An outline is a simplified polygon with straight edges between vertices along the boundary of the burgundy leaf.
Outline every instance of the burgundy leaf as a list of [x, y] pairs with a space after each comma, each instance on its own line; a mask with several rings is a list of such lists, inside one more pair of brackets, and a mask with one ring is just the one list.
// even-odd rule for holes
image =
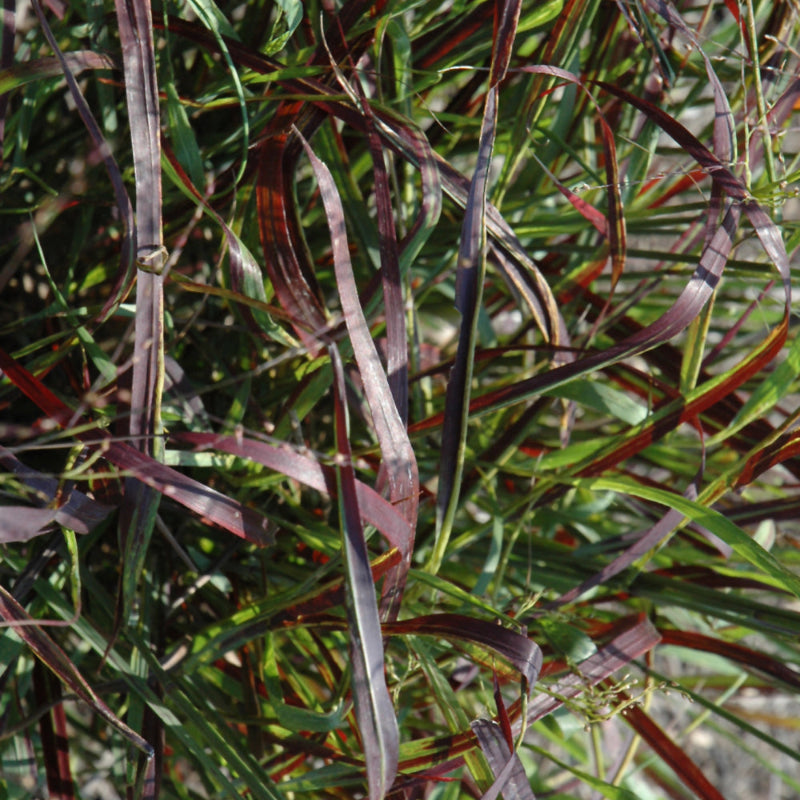
[[747, 485], [761, 474], [776, 465], [800, 455], [800, 432], [790, 432], [782, 435], [769, 445], [749, 458], [736, 480], [736, 487]]
[[489, 84], [490, 88], [495, 88], [505, 77], [510, 59], [522, 5], [521, 0], [499, 0], [495, 4], [495, 13], [493, 39], [493, 48]]
[[456, 309], [462, 314], [455, 360], [448, 382], [442, 426], [442, 437], [437, 498], [436, 540], [428, 568], [437, 573], [443, 559], [456, 511], [463, 471], [477, 331], [478, 310], [481, 302], [486, 265], [486, 197], [497, 119], [497, 87], [491, 86], [487, 92], [475, 170], [466, 204], [459, 248], [456, 282]]
[[618, 702], [624, 704], [620, 714], [628, 723], [672, 769], [681, 781], [702, 800], [726, 800], [719, 791], [711, 784], [697, 765], [649, 716], [639, 705], [631, 702], [629, 696], [619, 691], [616, 695]]
[[39, 660], [34, 665], [32, 680], [38, 706], [49, 710], [40, 718], [39, 725], [49, 797], [55, 800], [73, 800], [75, 796], [71, 771], [68, 745], [69, 741], [66, 724], [66, 717], [61, 699], [61, 687]]
[[[47, 477], [38, 472], [27, 467], [5, 448], [0, 447], [0, 464], [15, 474], [18, 480], [34, 491], [41, 503], [55, 503], [54, 508], [42, 509], [28, 509], [31, 511], [52, 512], [52, 517], [45, 524], [54, 521], [81, 534], [87, 533], [106, 519], [113, 509], [94, 500], [77, 490], [72, 485], [62, 486], [58, 480]], [[21, 522], [14, 514], [4, 513], [4, 518], [0, 523], [0, 530], [9, 531], [9, 525], [14, 526]], [[33, 521], [36, 515], [31, 515], [29, 522]]]
[[345, 392], [344, 373], [338, 352], [332, 344], [329, 349], [334, 375], [335, 428], [337, 447], [336, 473], [338, 502], [346, 576], [346, 598], [355, 709], [364, 749], [370, 800], [383, 800], [396, 777], [399, 748], [399, 731], [384, 672], [383, 642], [368, 551], [361, 522], [350, 446]]
[[662, 644], [688, 648], [699, 651], [713, 653], [740, 664], [749, 669], [757, 671], [777, 679], [795, 689], [800, 689], [800, 673], [767, 654], [733, 642], [728, 642], [708, 635], [687, 630], [660, 629]]
[[[660, 634], [643, 615], [631, 626], [618, 633], [611, 641], [576, 667], [577, 672], [560, 679], [556, 684], [548, 687], [550, 694], [541, 694], [532, 699], [528, 707], [528, 724], [540, 719], [561, 706], [566, 699], [578, 696], [585, 690], [587, 684], [594, 685], [624, 668], [634, 660], [653, 649], [661, 640]], [[514, 728], [516, 733], [519, 728], [519, 721]]]
[[[684, 515], [675, 509], [670, 509], [656, 524], [642, 534], [633, 544], [594, 575], [584, 581], [577, 587], [570, 590], [554, 601], [547, 603], [545, 607], [549, 609], [571, 602], [589, 590], [604, 583], [630, 566], [636, 561], [652, 551], [684, 520]], [[691, 500], [695, 500], [697, 496], [697, 484], [702, 474], [702, 468], [699, 474], [685, 492], [684, 496]]]
[[[402, 289], [398, 245], [388, 176], [385, 164], [383, 147], [371, 107], [358, 83], [360, 105], [364, 112], [375, 183], [374, 190], [377, 209], [377, 220], [386, 324], [387, 352], [386, 356], [388, 380], [402, 424], [408, 424], [408, 352], [405, 319], [405, 306]], [[336, 198], [330, 198], [327, 205], [338, 211]]]
[[[15, 84], [15, 88], [40, 79], [59, 76], [63, 74], [63, 68], [62, 61], [55, 57], [46, 56], [41, 58], [33, 59], [5, 67], [0, 75], [0, 81], [7, 80]], [[118, 68], [110, 56], [90, 50], [79, 50], [62, 53], [63, 61], [74, 76], [88, 70], [112, 70]], [[8, 55], [13, 57], [13, 48], [9, 48]], [[3, 48], [2, 53], [5, 61], [7, 51]]]
[[487, 621], [458, 614], [443, 613], [428, 615], [390, 623], [384, 623], [383, 629], [386, 634], [407, 634], [411, 633], [472, 642], [495, 651], [512, 664], [525, 679], [527, 691], [531, 690], [537, 680], [542, 663], [542, 653], [537, 644], [524, 635]]
[[[277, 447], [254, 439], [208, 433], [188, 432], [176, 432], [169, 437], [174, 441], [190, 444], [199, 450], [214, 449], [254, 461], [318, 491], [335, 496], [336, 482], [333, 467], [324, 465], [308, 457], [295, 452], [285, 446]], [[392, 546], [400, 550], [413, 534], [408, 523], [391, 504], [365, 484], [357, 480], [356, 487], [359, 505], [364, 521], [376, 527]]]
[[482, 795], [481, 800], [495, 800], [501, 793], [506, 800], [535, 800], [535, 796], [531, 788], [522, 763], [517, 753], [510, 749], [500, 726], [491, 720], [478, 719], [469, 724], [472, 729], [496, 779], [488, 791]]
[[[641, 616], [631, 620], [623, 621], [607, 644], [577, 666], [578, 673], [570, 674], [549, 687], [552, 693], [538, 695], [532, 698], [528, 705], [527, 725], [545, 716], [560, 707], [566, 699], [578, 696], [585, 691], [587, 685], [593, 685], [624, 668], [632, 661], [650, 650], [660, 642], [659, 633], [645, 617]], [[420, 774], [436, 776], [445, 774], [463, 764], [463, 754], [474, 747], [477, 740], [472, 730], [441, 738], [433, 738], [418, 747], [420, 754], [400, 762], [401, 773], [407, 775], [422, 767], [426, 769]], [[516, 700], [509, 708], [509, 715], [517, 718], [513, 724], [515, 737], [519, 735], [523, 721], [519, 719], [521, 702]], [[384, 625], [384, 633], [391, 633], [406, 623], [403, 621]], [[419, 633], [413, 626], [407, 632]], [[436, 768], [428, 769], [431, 763], [437, 764]], [[398, 633], [405, 633], [401, 628]]]
[[713, 137], [714, 151], [718, 159], [724, 163], [730, 163], [733, 157], [735, 134], [735, 127], [733, 121], [733, 116], [725, 90], [716, 74], [711, 61], [705, 53], [699, 40], [693, 29], [689, 27], [671, 3], [661, 0], [647, 0], [648, 5], [685, 36], [700, 54], [704, 61], [706, 73], [714, 96], [714, 133]]
[[274, 126], [281, 125], [281, 130], [267, 139], [260, 149], [259, 174], [257, 189], [261, 243], [267, 256], [266, 269], [280, 303], [286, 310], [296, 333], [311, 353], [317, 353], [321, 346], [319, 336], [327, 327], [326, 315], [310, 265], [305, 263], [305, 249], [301, 243], [295, 212], [290, 200], [294, 196], [291, 166], [295, 157], [289, 145], [289, 134], [282, 128], [293, 124], [299, 111], [299, 103], [290, 109], [284, 109], [282, 117], [275, 117]]
[[[390, 617], [397, 617], [413, 549], [413, 533], [416, 523], [419, 482], [415, 456], [399, 409], [370, 333], [362, 308], [348, 250], [343, 207], [332, 177], [328, 169], [315, 155], [306, 142], [302, 140], [316, 176], [330, 229], [336, 278], [345, 321], [369, 406], [382, 457], [382, 468], [388, 482], [390, 499], [408, 521], [411, 535], [401, 546], [402, 561], [398, 568], [392, 571], [384, 583], [383, 596], [387, 603], [387, 612]], [[394, 268], [389, 269], [399, 283], [399, 273], [395, 259]], [[387, 242], [383, 244], [382, 251], [394, 251]], [[396, 310], [389, 311], [389, 298], [387, 298], [387, 314], [394, 314]], [[395, 305], [403, 302], [400, 296], [394, 299]], [[403, 346], [405, 350], [405, 331], [402, 325]], [[391, 209], [382, 209], [387, 214]]]
[[0, 520], [0, 543], [23, 542], [41, 535], [47, 531], [50, 524], [56, 520], [56, 509], [50, 508], [34, 508], [26, 506], [0, 506], [2, 513]]
[[[159, 436], [162, 430], [161, 404], [164, 376], [164, 305], [163, 288], [167, 259], [163, 245], [159, 100], [155, 61], [152, 18], [149, 0], [115, 0], [121, 46], [136, 188], [136, 250], [137, 284], [129, 434], [134, 446], [149, 455], [157, 457], [163, 448]], [[124, 560], [121, 607], [125, 617], [131, 609], [151, 537], [160, 500], [160, 493], [134, 477], [127, 477], [119, 518], [120, 541]]]

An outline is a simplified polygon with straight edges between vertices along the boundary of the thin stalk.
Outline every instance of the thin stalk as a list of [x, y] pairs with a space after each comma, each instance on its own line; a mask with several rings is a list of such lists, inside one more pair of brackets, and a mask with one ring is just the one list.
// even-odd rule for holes
[[767, 111], [762, 84], [753, 4], [752, 0], [746, 0], [745, 26], [749, 49], [753, 59], [753, 72], [758, 118], [758, 123], [764, 142], [765, 164], [769, 184], [774, 185], [777, 181], [773, 154], [772, 139], [767, 118]]

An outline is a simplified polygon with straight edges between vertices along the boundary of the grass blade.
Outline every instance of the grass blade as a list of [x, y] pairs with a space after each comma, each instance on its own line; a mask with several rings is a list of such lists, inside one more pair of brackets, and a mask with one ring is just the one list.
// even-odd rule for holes
[[[361, 304], [348, 253], [343, 209], [330, 172], [303, 140], [305, 149], [315, 171], [330, 228], [335, 270], [344, 317], [365, 391], [382, 456], [382, 468], [389, 486], [389, 497], [408, 521], [410, 536], [400, 546], [402, 561], [398, 569], [394, 570], [384, 583], [383, 596], [388, 616], [397, 617], [413, 549], [413, 534], [416, 522], [419, 484], [416, 460], [403, 420], [403, 398], [394, 397], [368, 328]], [[398, 297], [386, 296], [387, 315], [397, 316]], [[398, 337], [402, 336], [402, 347], [405, 351], [405, 329], [402, 325], [402, 330], [395, 333], [392, 344], [395, 351], [401, 347]], [[389, 283], [399, 282], [399, 270], [395, 263], [395, 269], [389, 269]], [[389, 362], [396, 369], [406, 358], [396, 357]], [[392, 250], [389, 243], [383, 240], [382, 253]], [[384, 230], [382, 240], [389, 235]], [[389, 308], [393, 298], [395, 308]], [[389, 209], [382, 208], [385, 215]]]
[[110, 725], [149, 758], [154, 754], [151, 745], [119, 719], [94, 691], [74, 664], [59, 646], [37, 626], [37, 621], [29, 616], [24, 609], [4, 587], [0, 586], [0, 615], [4, 619], [3, 627], [13, 627], [18, 636], [24, 641], [41, 662], [51, 670], [59, 680], [95, 711]]
[[[148, 0], [117, 0], [116, 7], [121, 44], [136, 186], [136, 244], [137, 290], [129, 434], [136, 447], [160, 461], [163, 457], [161, 406], [164, 378], [164, 306], [163, 287], [167, 258], [163, 245], [162, 214], [160, 125], [158, 91], [151, 10]], [[132, 478], [125, 480], [125, 489], [119, 521], [120, 539], [126, 562], [122, 587], [121, 620], [126, 622], [133, 613], [139, 584], [160, 501], [160, 493]]]
[[383, 800], [392, 785], [397, 771], [399, 735], [394, 708], [386, 685], [382, 637], [369, 559], [361, 523], [350, 451], [347, 415], [345, 404], [344, 374], [337, 350], [332, 346], [329, 350], [334, 370], [336, 433], [338, 456], [336, 469], [339, 512], [347, 579], [346, 584], [347, 607], [350, 633], [354, 702], [365, 755], [370, 800]]

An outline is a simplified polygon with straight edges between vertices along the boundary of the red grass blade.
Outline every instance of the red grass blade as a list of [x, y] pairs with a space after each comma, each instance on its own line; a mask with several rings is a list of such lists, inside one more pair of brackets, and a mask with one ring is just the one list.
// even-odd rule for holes
[[689, 757], [637, 704], [631, 702], [629, 697], [624, 692], [617, 692], [617, 700], [624, 706], [620, 714], [631, 726], [673, 770], [678, 778], [701, 800], [726, 800], [721, 794], [708, 780], [697, 765]]
[[688, 648], [699, 651], [712, 653], [722, 656], [727, 660], [739, 663], [749, 670], [753, 670], [778, 680], [795, 690], [800, 689], [800, 673], [783, 663], [765, 653], [733, 642], [729, 642], [693, 631], [685, 631], [669, 629], [660, 629], [662, 644]]
[[495, 3], [494, 15], [493, 47], [489, 83], [490, 88], [496, 87], [505, 77], [509, 64], [522, 6], [521, 0], [507, 0]]
[[66, 725], [66, 718], [61, 697], [61, 686], [44, 667], [41, 661], [35, 661], [32, 678], [38, 707], [49, 709], [39, 720], [39, 725], [49, 797], [53, 800], [75, 800], [74, 785], [71, 772], [68, 744], [69, 740]]
[[257, 196], [261, 242], [266, 256], [266, 269], [278, 299], [288, 314], [295, 332], [312, 354], [320, 349], [319, 334], [327, 327], [327, 319], [311, 267], [300, 262], [304, 252], [294, 211], [290, 201], [293, 196], [291, 165], [295, 158], [289, 146], [290, 134], [284, 129], [294, 124], [299, 112], [299, 103], [290, 109], [284, 109], [273, 123], [278, 132], [265, 141], [260, 150]]

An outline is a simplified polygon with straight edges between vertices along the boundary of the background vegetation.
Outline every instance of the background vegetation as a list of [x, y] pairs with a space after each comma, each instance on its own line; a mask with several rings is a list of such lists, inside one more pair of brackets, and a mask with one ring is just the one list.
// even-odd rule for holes
[[[796, 712], [746, 703], [800, 690], [800, 436], [797, 425], [800, 352], [791, 302], [790, 257], [798, 247], [798, 7], [789, 0], [702, 2], [571, 0], [484, 2], [260, 0], [244, 3], [59, 0], [6, 3], [0, 70], [0, 408], [1, 797], [162, 797], [579, 798], [796, 797], [800, 792]], [[717, 748], [729, 737], [739, 765], [754, 764], [760, 789], [726, 789], [690, 756], [693, 730]]]

